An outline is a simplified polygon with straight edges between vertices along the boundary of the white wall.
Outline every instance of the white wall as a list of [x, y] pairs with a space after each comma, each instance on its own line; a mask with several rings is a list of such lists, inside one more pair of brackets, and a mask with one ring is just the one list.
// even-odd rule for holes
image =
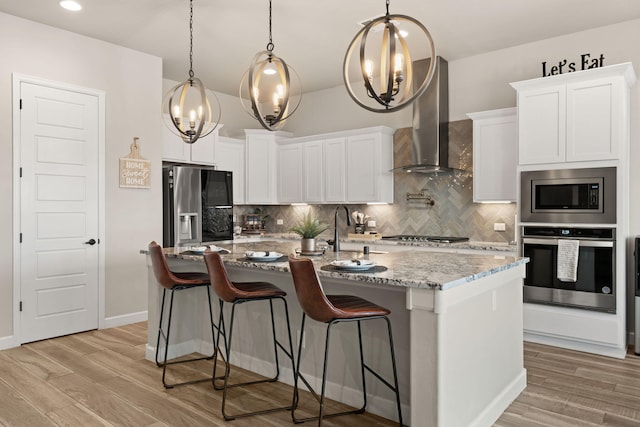
[[[12, 257], [14, 246], [12, 231], [12, 169], [12, 73], [16, 73], [106, 91], [106, 235], [101, 237], [101, 249], [106, 251], [106, 318], [147, 311], [146, 269], [143, 256], [138, 253], [150, 240], [159, 238], [162, 226], [161, 203], [161, 152], [158, 148], [161, 140], [159, 106], [161, 102], [162, 76], [162, 62], [159, 58], [0, 13], [0, 90], [0, 175], [0, 193], [3, 197], [0, 207], [0, 327], [0, 337], [12, 335], [13, 298]], [[118, 159], [128, 154], [134, 136], [139, 137], [141, 155], [152, 162], [151, 190], [121, 189], [118, 184]]]
[[325, 90], [307, 93], [303, 95], [299, 108], [286, 123], [283, 130], [291, 132], [296, 136], [301, 136], [368, 127], [385, 125], [396, 129], [412, 126], [412, 107], [410, 106], [398, 111], [390, 113], [373, 113], [358, 106], [349, 96], [345, 87], [341, 86]]

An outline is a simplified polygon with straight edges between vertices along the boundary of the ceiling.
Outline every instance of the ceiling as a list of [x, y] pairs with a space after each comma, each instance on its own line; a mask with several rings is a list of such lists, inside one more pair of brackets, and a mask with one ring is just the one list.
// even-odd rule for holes
[[[392, 0], [389, 13], [412, 16], [426, 26], [432, 35], [439, 55], [450, 61], [512, 46], [640, 18], [640, 0], [482, 0]], [[0, 0], [0, 11], [158, 56], [163, 58], [163, 76], [169, 79], [183, 81], [188, 77], [189, 17], [189, 0], [77, 0], [84, 6], [81, 12], [70, 12], [59, 7], [58, 0]], [[314, 91], [342, 85], [342, 64], [347, 47], [361, 27], [358, 23], [384, 15], [386, 2], [382, 0], [273, 0], [273, 34], [274, 52], [296, 70], [305, 92]], [[194, 0], [194, 71], [207, 87], [216, 91], [237, 96], [240, 80], [257, 52], [265, 49], [268, 41], [268, 0]]]

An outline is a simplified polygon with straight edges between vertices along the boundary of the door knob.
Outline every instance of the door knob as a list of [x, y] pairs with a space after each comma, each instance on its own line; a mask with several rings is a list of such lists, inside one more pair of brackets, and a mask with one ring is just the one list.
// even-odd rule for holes
[[93, 245], [97, 243], [95, 239], [91, 238], [93, 239], [91, 239], [88, 241], [84, 242], [84, 243], [89, 245]]

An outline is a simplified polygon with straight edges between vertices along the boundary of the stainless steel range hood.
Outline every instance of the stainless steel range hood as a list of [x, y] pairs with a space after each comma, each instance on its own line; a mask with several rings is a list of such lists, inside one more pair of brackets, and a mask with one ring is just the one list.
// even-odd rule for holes
[[[438, 55], [435, 74], [431, 83], [423, 95], [413, 104], [412, 154], [411, 163], [394, 168], [394, 172], [430, 173], [454, 170], [448, 166], [448, 123], [449, 119], [448, 100], [448, 62]], [[429, 58], [413, 62], [414, 78], [414, 83], [419, 83], [423, 80], [427, 73], [431, 59]]]

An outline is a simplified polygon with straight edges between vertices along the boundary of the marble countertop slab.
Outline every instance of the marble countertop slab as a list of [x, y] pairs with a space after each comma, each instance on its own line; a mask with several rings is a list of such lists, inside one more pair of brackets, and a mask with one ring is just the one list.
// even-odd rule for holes
[[[527, 258], [478, 254], [460, 254], [448, 252], [415, 251], [408, 247], [406, 251], [391, 252], [382, 254], [374, 253], [366, 255], [361, 252], [343, 251], [337, 253], [326, 251], [322, 256], [309, 256], [313, 261], [320, 277], [329, 277], [375, 284], [417, 288], [432, 288], [440, 290], [447, 290], [511, 268], [515, 268], [527, 262]], [[288, 261], [262, 262], [246, 260], [245, 251], [262, 251], [279, 252], [286, 255], [295, 254], [300, 245], [298, 241], [263, 240], [255, 242], [220, 244], [216, 245], [231, 252], [222, 256], [226, 266], [285, 272], [289, 272]], [[359, 272], [325, 271], [320, 268], [336, 260], [355, 259], [368, 259], [388, 269], [382, 272]], [[199, 255], [189, 255], [180, 253], [186, 249], [166, 248], [166, 256], [201, 261], [203, 257]]]
[[[517, 248], [514, 243], [501, 242], [470, 241], [453, 243], [431, 242], [416, 242], [396, 241], [384, 239], [370, 240], [372, 239], [340, 238], [341, 242], [356, 243], [366, 245], [382, 245], [431, 248], [454, 249], [486, 250], [487, 251], [517, 253]], [[293, 233], [268, 233], [261, 236], [248, 235], [246, 236], [240, 236], [236, 242], [269, 240], [272, 239], [297, 241], [301, 238]], [[324, 246], [325, 240], [333, 237], [327, 237], [324, 234], [318, 237], [318, 242]]]

